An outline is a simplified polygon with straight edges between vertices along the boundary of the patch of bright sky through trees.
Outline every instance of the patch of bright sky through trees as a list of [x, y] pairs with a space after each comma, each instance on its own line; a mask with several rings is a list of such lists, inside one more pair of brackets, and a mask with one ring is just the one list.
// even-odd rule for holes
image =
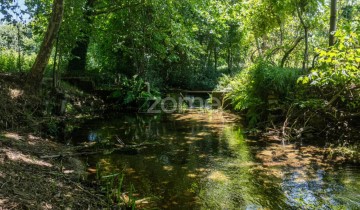
[[[22, 11], [26, 11], [27, 8], [25, 4], [25, 0], [14, 0], [11, 6], [16, 6], [15, 10], [14, 11], [8, 10], [8, 12], [12, 17], [12, 19], [16, 22], [20, 22], [25, 23], [29, 22], [30, 18], [30, 16]], [[2, 20], [5, 16], [0, 11], [0, 20]]]

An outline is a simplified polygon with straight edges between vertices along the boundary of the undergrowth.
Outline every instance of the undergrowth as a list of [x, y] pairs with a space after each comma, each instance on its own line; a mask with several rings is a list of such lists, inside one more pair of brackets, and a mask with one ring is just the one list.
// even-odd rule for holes
[[297, 69], [285, 68], [274, 66], [264, 61], [261, 61], [245, 69], [233, 78], [231, 79], [227, 76], [223, 76], [219, 83], [218, 90], [226, 90], [231, 92], [227, 96], [232, 102], [234, 106], [234, 109], [245, 113], [248, 124], [251, 127], [255, 127], [262, 121], [266, 119], [270, 109], [269, 99], [276, 98], [279, 102], [284, 103], [294, 96], [296, 88], [296, 82], [301, 74], [301, 71]]
[[101, 190], [105, 195], [108, 206], [110, 209], [119, 208], [132, 209], [132, 210], [136, 209], [136, 199], [134, 196], [135, 189], [133, 185], [130, 185], [128, 193], [124, 193], [124, 187], [123, 183], [125, 176], [123, 173], [106, 173], [102, 168], [102, 164], [96, 164], [96, 180], [100, 186]]

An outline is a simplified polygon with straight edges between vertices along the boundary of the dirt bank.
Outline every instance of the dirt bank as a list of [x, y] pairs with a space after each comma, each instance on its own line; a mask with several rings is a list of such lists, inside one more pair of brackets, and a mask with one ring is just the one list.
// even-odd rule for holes
[[[106, 204], [102, 199], [102, 195], [97, 192], [98, 188], [94, 185], [92, 186], [87, 182], [84, 163], [75, 157], [63, 156], [56, 158], [44, 158], [44, 156], [55, 155], [73, 152], [71, 147], [56, 142], [64, 139], [64, 130], [61, 126], [70, 120], [74, 121], [86, 115], [92, 115], [96, 109], [102, 106], [101, 100], [82, 92], [64, 83], [59, 89], [55, 90], [45, 84], [40, 93], [33, 95], [29, 95], [22, 88], [24, 76], [18, 74], [0, 74], [0, 94], [1, 98], [0, 107], [0, 209], [98, 209]], [[61, 101], [65, 99], [67, 103], [64, 115], [59, 113]]]
[[71, 152], [72, 148], [54, 142], [48, 139], [43, 139], [30, 134], [21, 134], [10, 132], [3, 132], [0, 137], [0, 209], [95, 209], [105, 205], [101, 195], [96, 193], [94, 189], [88, 186], [84, 181], [86, 177], [84, 164], [76, 158], [72, 157], [62, 157], [55, 159], [51, 159], [41, 158], [44, 156], [67, 153]]

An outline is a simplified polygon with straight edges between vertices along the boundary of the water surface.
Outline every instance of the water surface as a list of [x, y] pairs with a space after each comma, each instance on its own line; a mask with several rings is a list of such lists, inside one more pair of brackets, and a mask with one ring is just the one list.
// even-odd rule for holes
[[136, 154], [128, 154], [114, 153], [107, 155], [96, 155], [85, 158], [91, 168], [99, 164], [108, 172], [125, 172], [125, 182], [124, 191], [132, 183], [135, 187], [138, 198], [152, 198], [150, 203], [141, 207], [149, 209], [297, 209], [360, 209], [360, 167], [350, 166], [334, 167], [322, 162], [321, 157], [316, 154], [317, 148], [311, 147], [297, 148], [292, 145], [282, 146], [281, 142], [257, 140], [246, 137], [240, 124], [227, 115], [207, 112], [200, 113], [169, 115], [153, 115], [125, 114], [112, 119], [94, 120], [88, 122], [72, 136], [77, 143], [85, 141], [111, 142], [120, 140], [127, 145], [138, 144], [148, 145]]

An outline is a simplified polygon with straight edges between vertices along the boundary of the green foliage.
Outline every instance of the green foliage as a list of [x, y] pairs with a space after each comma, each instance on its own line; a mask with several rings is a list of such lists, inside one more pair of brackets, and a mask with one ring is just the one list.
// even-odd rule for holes
[[122, 208], [121, 207], [125, 206], [127, 208], [135, 209], [135, 205], [136, 199], [134, 196], [135, 189], [133, 185], [131, 183], [129, 191], [128, 196], [124, 193], [124, 181], [125, 175], [122, 173], [116, 173], [108, 174], [103, 171], [102, 165], [99, 162], [96, 166], [96, 180], [100, 186], [101, 187], [101, 191], [105, 193], [107, 205], [111, 208], [118, 207]]
[[[210, 0], [194, 1], [190, 0], [180, 1], [162, 1], [156, 0], [143, 2], [135, 6], [130, 6], [137, 3], [131, 3], [128, 9], [121, 10], [108, 16], [104, 15], [94, 17], [94, 28], [93, 32], [97, 36], [92, 36], [89, 50], [90, 58], [87, 63], [89, 67], [98, 71], [109, 71], [123, 74], [129, 77], [136, 75], [159, 87], [167, 86], [188, 89], [213, 89], [220, 74], [218, 70], [218, 66], [228, 66], [230, 61], [232, 67], [237, 67], [246, 55], [247, 48], [240, 45], [244, 37], [244, 32], [239, 21], [241, 4], [233, 2], [229, 4], [220, 1]], [[105, 6], [105, 3], [99, 3], [96, 7]]]
[[360, 67], [360, 51], [357, 47], [359, 40], [360, 36], [352, 32], [349, 34], [344, 34], [344, 32], [339, 31], [335, 34], [338, 39], [338, 43], [333, 47], [329, 50], [325, 50], [317, 49], [318, 54], [319, 52], [320, 57], [318, 61], [319, 63], [316, 69], [313, 70], [308, 76], [302, 77], [298, 80], [304, 84], [310, 83], [311, 85], [323, 88], [336, 87], [343, 87], [352, 84], [358, 84], [360, 80], [359, 74], [360, 72], [359, 65]]
[[0, 71], [5, 72], [17, 72], [15, 71], [19, 68], [18, 67], [16, 59], [16, 52], [12, 51], [8, 51], [4, 52], [1, 52], [0, 57]]
[[[0, 52], [0, 72], [18, 72], [19, 70], [19, 66], [18, 53], [12, 50], [8, 50]], [[31, 55], [22, 56], [20, 59], [21, 65], [21, 69], [27, 71], [31, 68], [32, 65], [35, 60], [35, 54], [31, 54]]]
[[[160, 93], [154, 89], [155, 90], [151, 90], [151, 89], [152, 88], [147, 86], [150, 85], [136, 75], [129, 79], [126, 77], [121, 77], [121, 81], [119, 83], [119, 89], [113, 92], [111, 96], [111, 97], [115, 99], [122, 105], [132, 105], [136, 107], [140, 107], [144, 101], [144, 100], [155, 99], [160, 95]], [[149, 87], [150, 91], [149, 93], [148, 89]]]
[[360, 85], [360, 50], [358, 47], [360, 38], [359, 34], [339, 30], [336, 34], [338, 41], [335, 46], [327, 50], [323, 50], [317, 49], [319, 55], [318, 66], [309, 74], [298, 79], [298, 82], [306, 87], [312, 89], [319, 90], [319, 93], [314, 96], [324, 101], [323, 107], [336, 104], [340, 107], [345, 107], [349, 110], [355, 110], [359, 108], [360, 104], [359, 98], [357, 96], [357, 90]]
[[[37, 45], [29, 29], [24, 25], [19, 23], [16, 25], [8, 24], [0, 25], [0, 72], [16, 72], [22, 70], [26, 71], [30, 69], [34, 61], [36, 56], [35, 51]], [[19, 58], [19, 52], [20, 54], [20, 61]]]
[[[263, 61], [261, 61], [248, 68], [247, 68], [237, 75], [234, 79], [229, 81], [229, 77], [225, 77], [222, 81], [224, 83], [228, 83], [226, 90], [231, 90], [227, 97], [232, 100], [235, 109], [246, 113], [248, 120], [250, 126], [255, 126], [257, 123], [265, 118], [269, 107], [268, 98], [272, 97], [280, 99], [284, 102], [294, 93], [296, 81], [300, 75], [300, 71], [296, 69], [282, 68], [271, 65]], [[224, 88], [224, 84], [220, 84], [222, 85]]]

